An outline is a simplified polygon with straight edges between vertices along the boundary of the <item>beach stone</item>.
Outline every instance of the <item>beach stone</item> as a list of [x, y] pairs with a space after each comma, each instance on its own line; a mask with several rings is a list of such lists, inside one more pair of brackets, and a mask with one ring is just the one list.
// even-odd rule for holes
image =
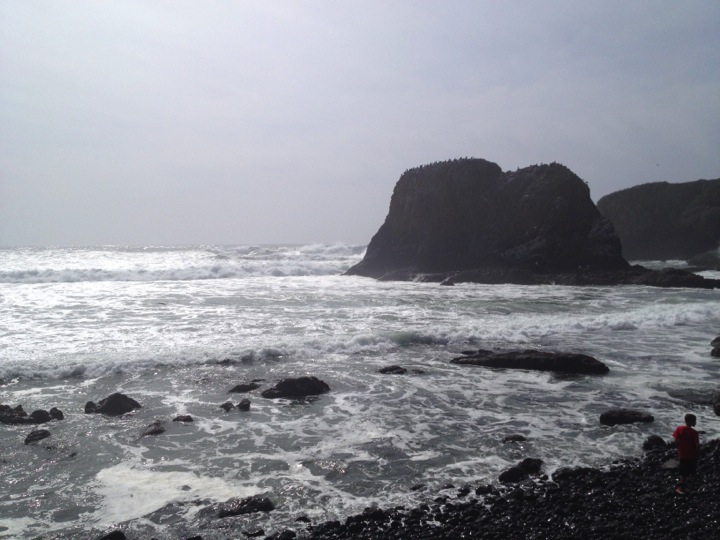
[[715, 346], [711, 351], [711, 356], [713, 357], [720, 358], [720, 346]]
[[325, 382], [313, 376], [303, 376], [305, 377], [283, 379], [273, 387], [262, 392], [262, 396], [269, 399], [280, 398], [301, 398], [314, 395], [317, 395], [329, 392], [330, 388]]
[[600, 415], [600, 423], [603, 425], [613, 426], [613, 425], [637, 423], [650, 423], [654, 421], [654, 417], [648, 413], [636, 410], [620, 408], [616, 408], [606, 411]]
[[511, 435], [505, 436], [502, 441], [502, 442], [506, 443], [511, 442], [522, 442], [527, 441], [527, 438], [522, 435], [518, 434], [513, 434]]
[[141, 437], [150, 436], [154, 436], [159, 435], [165, 432], [166, 430], [164, 426], [164, 422], [160, 420], [156, 420], [148, 425], [144, 430], [141, 435]]
[[249, 411], [250, 409], [251, 401], [248, 399], [242, 399], [237, 405], [238, 410], [243, 411]]
[[38, 430], [35, 430], [29, 433], [24, 440], [24, 444], [28, 445], [39, 441], [51, 436], [51, 433], [47, 430], [42, 429]]
[[114, 393], [101, 400], [96, 404], [91, 401], [87, 402], [85, 406], [85, 413], [89, 414], [93, 413], [102, 414], [109, 416], [117, 416], [125, 414], [133, 410], [142, 407], [139, 403], [133, 399], [121, 393]]
[[50, 409], [49, 413], [52, 418], [56, 420], [64, 420], [64, 415], [62, 411], [55, 407], [54, 407]]
[[713, 348], [718, 347], [720, 347], [720, 336], [717, 336], [712, 340], [710, 344]]
[[256, 495], [241, 499], [231, 499], [219, 505], [218, 512], [218, 517], [221, 518], [259, 512], [269, 512], [275, 509], [274, 504], [266, 497]]
[[524, 458], [518, 465], [518, 467], [522, 468], [530, 474], [537, 474], [542, 470], [543, 460], [536, 458]]
[[379, 373], [384, 374], [403, 374], [407, 373], [407, 369], [400, 366], [394, 365], [390, 366], [384, 367], [378, 370]]
[[609, 372], [609, 368], [602, 362], [588, 355], [574, 353], [550, 352], [531, 350], [522, 350], [499, 352], [495, 352], [487, 350], [479, 350], [471, 355], [464, 354], [463, 356], [451, 359], [451, 364], [470, 365], [494, 368], [533, 370], [581, 374], [605, 374]]
[[177, 415], [173, 420], [173, 422], [175, 422], [190, 423], [194, 421], [192, 417], [189, 415]]
[[237, 385], [230, 390], [229, 389], [229, 393], [243, 393], [251, 391], [260, 388], [261, 385], [255, 382], [251, 382], [249, 383], [242, 383]]

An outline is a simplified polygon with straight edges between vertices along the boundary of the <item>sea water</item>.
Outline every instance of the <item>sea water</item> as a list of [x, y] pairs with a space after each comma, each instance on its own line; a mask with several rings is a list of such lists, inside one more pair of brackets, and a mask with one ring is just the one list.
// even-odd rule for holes
[[[300, 246], [95, 247], [0, 250], [0, 403], [32, 410], [59, 407], [66, 419], [43, 425], [52, 436], [32, 446], [22, 443], [34, 426], [0, 425], [0, 538], [70, 537], [128, 522], [166, 538], [209, 503], [257, 494], [269, 497], [278, 509], [253, 519], [268, 532], [294, 526], [301, 514], [313, 520], [341, 519], [368, 506], [414, 505], [433, 499], [444, 486], [497, 481], [498, 473], [528, 456], [543, 459], [546, 474], [562, 466], [604, 466], [619, 458], [641, 456], [642, 441], [653, 433], [667, 438], [691, 408], [706, 439], [720, 435], [720, 420], [709, 407], [693, 406], [672, 396], [679, 390], [717, 391], [720, 360], [710, 357], [710, 340], [720, 333], [720, 290], [665, 289], [634, 286], [602, 287], [533, 286], [383, 282], [341, 274], [364, 256], [364, 246], [308, 245]], [[551, 373], [486, 369], [449, 363], [463, 351], [481, 348], [501, 350], [523, 348], [586, 353], [608, 364], [607, 376], [562, 376]], [[330, 386], [331, 392], [305, 401], [264, 399], [258, 394], [284, 377], [317, 376]], [[84, 414], [84, 404], [120, 391], [139, 401], [143, 408], [120, 418]], [[654, 414], [653, 424], [601, 427], [599, 414], [611, 407], [634, 407]], [[259, 379], [263, 388], [246, 394], [228, 394], [233, 385]], [[250, 398], [251, 410], [223, 412], [221, 403]], [[154, 420], [165, 421], [166, 432], [156, 436], [140, 436]], [[397, 364], [409, 370], [405, 375], [382, 375], [379, 368]], [[503, 443], [510, 433], [526, 436], [526, 443]], [[191, 414], [194, 423], [171, 422], [179, 414]]]

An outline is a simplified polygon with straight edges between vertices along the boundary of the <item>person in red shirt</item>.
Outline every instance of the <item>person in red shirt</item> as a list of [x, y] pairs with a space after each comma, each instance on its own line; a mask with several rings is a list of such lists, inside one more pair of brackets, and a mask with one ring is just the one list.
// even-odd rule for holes
[[697, 431], [693, 429], [697, 421], [696, 416], [692, 414], [685, 414], [685, 425], [677, 427], [672, 436], [675, 439], [678, 451], [679, 462], [680, 482], [676, 489], [677, 493], [684, 493], [687, 488], [687, 481], [691, 476], [694, 477], [697, 472], [697, 466], [699, 454], [699, 436]]

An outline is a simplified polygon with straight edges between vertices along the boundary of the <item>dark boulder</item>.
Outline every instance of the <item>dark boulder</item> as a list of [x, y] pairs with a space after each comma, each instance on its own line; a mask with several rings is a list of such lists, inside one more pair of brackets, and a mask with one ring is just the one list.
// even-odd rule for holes
[[262, 396], [266, 398], [301, 398], [326, 393], [330, 391], [330, 387], [323, 381], [313, 376], [303, 376], [305, 377], [283, 379], [273, 387], [262, 392]]
[[712, 340], [710, 344], [712, 348], [719, 347], [720, 347], [720, 336], [717, 336]]
[[720, 346], [717, 346], [712, 349], [710, 354], [711, 354], [712, 357], [720, 358]]
[[250, 410], [251, 402], [249, 399], [242, 399], [237, 405], [237, 409], [240, 411], [248, 411]]
[[219, 505], [218, 512], [218, 517], [222, 518], [258, 512], [269, 512], [275, 509], [274, 504], [268, 498], [257, 495], [241, 499], [232, 499]]
[[51, 433], [47, 430], [42, 429], [38, 430], [35, 430], [29, 433], [24, 440], [24, 444], [28, 445], [29, 444], [35, 443], [46, 438], [51, 436]]
[[523, 442], [528, 440], [523, 435], [517, 434], [513, 434], [511, 435], [505, 436], [502, 441], [505, 443], [512, 442]]
[[452, 359], [450, 363], [465, 365], [470, 365], [495, 368], [533, 370], [581, 374], [605, 374], [609, 372], [609, 368], [605, 364], [590, 356], [581, 354], [548, 352], [533, 350], [525, 350], [501, 352], [496, 352], [484, 350], [480, 350], [471, 355], [466, 355]]
[[99, 540], [126, 540], [127, 537], [125, 535], [121, 530], [115, 530], [105, 535], [98, 539]]
[[260, 384], [256, 382], [250, 382], [248, 383], [242, 383], [237, 385], [230, 390], [229, 389], [229, 393], [244, 393], [260, 388]]
[[650, 423], [654, 421], [654, 417], [648, 413], [636, 410], [620, 408], [616, 408], [606, 411], [600, 415], [600, 423], [603, 425], [613, 426], [613, 425], [637, 423]]
[[387, 366], [382, 368], [378, 370], [379, 373], [384, 374], [407, 374], [407, 369], [400, 366], [394, 365], [390, 365], [392, 366]]
[[512, 172], [503, 172], [497, 164], [481, 159], [461, 159], [422, 166], [405, 171], [395, 186], [386, 220], [372, 239], [362, 261], [348, 270], [348, 274], [379, 278], [391, 272], [438, 273], [491, 267], [520, 269], [535, 273], [574, 272], [580, 269], [615, 270], [627, 267], [626, 261], [622, 258], [620, 242], [609, 220], [603, 218], [592, 201], [587, 184], [566, 167], [557, 163], [532, 166]]
[[85, 413], [89, 414], [93, 413], [102, 414], [109, 416], [117, 416], [125, 414], [141, 407], [139, 403], [133, 399], [121, 393], [114, 393], [101, 400], [96, 404], [91, 401], [87, 402], [85, 406]]
[[52, 418], [56, 420], [62, 420], [64, 419], [64, 415], [62, 411], [55, 407], [54, 407], [50, 409], [49, 413]]
[[598, 201], [598, 208], [603, 216], [611, 220], [622, 242], [623, 255], [628, 259], [648, 260], [686, 259], [717, 249], [720, 239], [720, 179], [679, 183], [658, 182], [639, 185], [607, 195]]
[[651, 435], [643, 442], [642, 449], [645, 451], [661, 450], [665, 450], [668, 446], [664, 439], [657, 435]]
[[189, 415], [179, 415], [174, 418], [173, 417], [173, 422], [190, 423], [194, 422], [193, 418]]

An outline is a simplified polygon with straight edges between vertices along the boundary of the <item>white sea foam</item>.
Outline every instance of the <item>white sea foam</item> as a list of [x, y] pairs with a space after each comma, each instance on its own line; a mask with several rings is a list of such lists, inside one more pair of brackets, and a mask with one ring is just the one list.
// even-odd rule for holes
[[[376, 502], [384, 506], [419, 503], [448, 482], [494, 481], [502, 470], [525, 457], [543, 458], [547, 472], [566, 465], [601, 465], [618, 457], [636, 454], [648, 434], [669, 435], [688, 405], [670, 396], [673, 389], [715, 389], [720, 366], [709, 354], [709, 341], [720, 331], [719, 291], [632, 287], [486, 286], [465, 284], [445, 288], [431, 283], [392, 283], [337, 275], [362, 256], [363, 247], [315, 245], [129, 249], [0, 251], [1, 269], [19, 279], [0, 283], [0, 371], [2, 402], [33, 409], [57, 406], [66, 412], [66, 420], [51, 425], [54, 454], [36, 452], [42, 448], [16, 444], [21, 433], [13, 428], [0, 432], [0, 443], [11, 452], [6, 458], [7, 494], [0, 494], [0, 504], [19, 539], [66, 526], [47, 517], [63, 508], [86, 508], [84, 496], [102, 504], [103, 523], [141, 516], [170, 502], [199, 498], [218, 500], [262, 491], [277, 503], [278, 509], [268, 517], [268, 532], [290, 526], [297, 514], [336, 519]], [[466, 349], [534, 348], [589, 353], [609, 365], [612, 371], [604, 377], [564, 377], [548, 373], [492, 370], [448, 363]], [[234, 384], [260, 378], [264, 390], [284, 377], [314, 375], [329, 383], [332, 392], [305, 402], [263, 399], [257, 390], [246, 395], [227, 394]], [[99, 399], [119, 390], [140, 401], [143, 407], [125, 418], [111, 419], [82, 413], [84, 401]], [[610, 428], [598, 425], [598, 414], [615, 405], [651, 410], [657, 420], [649, 425]], [[45, 486], [43, 508], [26, 521], [20, 498], [32, 486]], [[702, 427], [710, 438], [720, 434], [720, 419], [698, 407]], [[221, 411], [219, 404], [250, 397], [251, 411]], [[168, 430], [158, 437], [140, 437], [144, 427], [159, 418]], [[381, 375], [378, 370], [394, 363], [410, 370], [404, 375]], [[213, 267], [238, 273], [219, 279], [206, 279]], [[518, 445], [501, 442], [507, 434], [522, 434], [529, 440]], [[190, 414], [196, 421], [186, 424], [170, 422], [178, 414]], [[419, 483], [429, 486], [427, 492], [410, 490]], [[39, 278], [17, 277], [37, 269]], [[55, 271], [83, 279], [58, 278]], [[101, 513], [85, 516], [91, 524]]]

